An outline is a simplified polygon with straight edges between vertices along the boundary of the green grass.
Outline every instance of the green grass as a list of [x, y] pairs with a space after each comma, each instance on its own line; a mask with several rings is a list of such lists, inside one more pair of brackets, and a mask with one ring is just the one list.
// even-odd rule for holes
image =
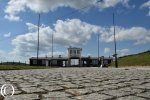
[[30, 69], [45, 69], [49, 67], [41, 66], [36, 66], [22, 65], [0, 65], [0, 70], [23, 70], [27, 69], [25, 70]]
[[[118, 66], [150, 66], [150, 51], [145, 51], [147, 52], [144, 52], [137, 54], [130, 55], [118, 58]], [[112, 65], [113, 67], [114, 65], [114, 61]]]

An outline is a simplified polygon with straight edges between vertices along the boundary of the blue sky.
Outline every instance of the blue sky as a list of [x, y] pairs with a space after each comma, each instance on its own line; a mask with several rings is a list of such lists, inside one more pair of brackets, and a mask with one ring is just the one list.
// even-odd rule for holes
[[[121, 56], [150, 50], [150, 45], [149, 47], [150, 39], [150, 0], [98, 0], [88, 0], [52, 0], [0, 0], [0, 25], [1, 29], [0, 34], [0, 61], [17, 61], [19, 60], [24, 61], [28, 61], [28, 57], [36, 56], [37, 40], [37, 29], [38, 13], [42, 14], [41, 15], [40, 30], [40, 56], [51, 56], [51, 37], [54, 33], [54, 53], [56, 57], [60, 54], [65, 56], [67, 53], [67, 48], [70, 46], [77, 47], [81, 47], [83, 51], [82, 53], [84, 57], [89, 55], [93, 56], [97, 56], [97, 48], [98, 34], [100, 34], [100, 56], [110, 56], [114, 54], [113, 32], [112, 21], [112, 13], [115, 12], [116, 37], [117, 41], [117, 52], [119, 56]], [[80, 9], [84, 7], [86, 9]]]

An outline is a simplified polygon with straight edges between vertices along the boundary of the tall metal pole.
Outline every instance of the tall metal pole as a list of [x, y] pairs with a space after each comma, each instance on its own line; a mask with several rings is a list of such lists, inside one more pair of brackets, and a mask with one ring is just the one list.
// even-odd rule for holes
[[99, 32], [98, 34], [98, 67], [99, 65]]
[[52, 59], [53, 57], [53, 32], [52, 34]]
[[115, 52], [114, 57], [115, 55], [115, 67], [118, 68], [118, 62], [117, 57], [116, 44], [116, 39], [115, 34], [116, 36], [115, 31], [115, 14], [113, 12], [113, 20], [114, 32], [114, 40]]
[[52, 66], [53, 56], [53, 32], [52, 34], [52, 46], [51, 57], [51, 61], [50, 66]]
[[38, 38], [37, 36], [38, 40], [37, 43], [38, 41], [37, 46], [37, 67], [39, 65], [38, 61], [39, 57], [39, 32], [40, 20], [40, 15], [39, 13], [38, 22]]

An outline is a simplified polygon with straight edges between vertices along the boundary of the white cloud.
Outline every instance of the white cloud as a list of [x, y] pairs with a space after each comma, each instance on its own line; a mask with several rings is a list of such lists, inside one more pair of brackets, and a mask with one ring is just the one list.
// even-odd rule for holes
[[[108, 28], [104, 28], [99, 26], [89, 24], [78, 19], [68, 19], [64, 21], [60, 20], [58, 20], [55, 25], [54, 23], [54, 28], [52, 29], [51, 27], [43, 25], [41, 25], [40, 30], [40, 53], [43, 54], [43, 53], [46, 54], [50, 51], [51, 51], [51, 38], [53, 33], [54, 37], [54, 44], [56, 48], [59, 45], [66, 47], [71, 46], [81, 46], [87, 43], [88, 40], [90, 40], [92, 34], [95, 33], [100, 33], [100, 37], [101, 41], [106, 42], [113, 42], [113, 29], [112, 27]], [[25, 23], [28, 27], [28, 32], [24, 34], [20, 35], [19, 34], [16, 38], [12, 40], [12, 43], [15, 47], [11, 53], [12, 54], [20, 55], [25, 56], [34, 56], [36, 55], [37, 43], [37, 26], [33, 24], [29, 23]], [[117, 41], [133, 41], [135, 45], [136, 44], [140, 44], [149, 43], [150, 41], [150, 30], [140, 27], [136, 27], [128, 28], [128, 29], [120, 27], [116, 27], [116, 37]], [[105, 48], [105, 53], [110, 52], [110, 50], [109, 48]]]
[[[0, 62], [14, 62], [12, 61], [17, 62], [21, 62], [26, 63], [24, 62], [29, 63], [29, 57], [32, 57], [30, 56], [23, 56], [18, 54], [14, 54], [11, 52], [6, 52], [2, 50], [0, 50], [0, 56], [1, 54], [0, 58]], [[54, 52], [53, 53], [54, 57], [59, 57], [60, 54], [63, 58], [64, 57], [67, 55], [65, 52], [60, 51], [56, 51]], [[43, 53], [38, 56], [43, 57], [47, 57], [45, 56], [50, 57], [51, 57], [51, 52], [47, 52], [49, 53]]]
[[117, 50], [118, 57], [119, 56], [124, 56], [129, 54], [130, 50], [128, 49], [119, 49], [121, 50]]
[[103, 9], [106, 8], [113, 7], [120, 3], [125, 6], [128, 7], [130, 6], [128, 4], [129, 0], [100, 0], [98, 1], [102, 1], [98, 3], [99, 8]]
[[11, 32], [5, 34], [2, 36], [6, 37], [10, 37], [11, 36]]
[[[53, 54], [54, 57], [59, 57], [60, 54], [61, 56], [62, 57], [66, 57], [67, 53], [67, 52], [58, 51], [54, 51]], [[52, 52], [48, 52], [45, 54], [46, 53], [40, 54], [41, 57], [48, 56], [46, 57], [51, 57], [52, 56]]]
[[58, 40], [55, 41], [59, 44], [68, 45], [74, 46], [75, 45], [82, 45], [86, 43], [88, 39], [89, 40], [91, 38], [91, 34], [93, 33], [97, 33], [100, 29], [100, 27], [93, 25], [91, 25], [87, 23], [83, 22], [78, 19], [71, 19], [73, 20], [67, 19], [66, 21], [58, 20], [54, 26], [55, 26], [54, 31], [55, 29], [54, 38]]
[[[141, 5], [141, 8], [146, 8], [144, 7], [149, 8], [149, 11], [150, 9], [150, 0]], [[148, 12], [148, 16], [150, 16], [150, 11]]]
[[20, 17], [12, 15], [5, 15], [4, 18], [9, 20], [12, 21], [20, 21], [21, 20]]
[[13, 20], [16, 21], [20, 20], [20, 17], [17, 15], [21, 12], [25, 12], [28, 9], [37, 13], [42, 12], [47, 13], [45, 12], [53, 11], [59, 7], [70, 7], [74, 9], [81, 9], [81, 8], [93, 5], [97, 6], [101, 9], [112, 7], [116, 6], [117, 4], [121, 4], [125, 6], [129, 6], [128, 5], [129, 0], [104, 0], [98, 3], [96, 2], [99, 0], [10, 0], [8, 3], [7, 7], [6, 5], [5, 14], [6, 12], [5, 18], [10, 20], [13, 21]]
[[0, 61], [6, 60], [5, 56], [6, 58], [6, 53], [4, 51], [0, 50], [0, 56], [1, 54], [0, 59]]
[[[130, 50], [126, 48], [124, 49], [117, 49], [117, 52], [118, 56], [124, 56], [129, 54], [130, 52]], [[104, 54], [107, 56], [112, 56], [114, 54], [114, 50], [111, 50], [111, 48], [104, 48]]]
[[[15, 47], [13, 51], [14, 52], [10, 52], [13, 54], [17, 54], [27, 56], [31, 56], [32, 53], [36, 51], [37, 47], [37, 32], [38, 34], [36, 27], [37, 29], [37, 26], [33, 24], [29, 23], [26, 23], [27, 27], [28, 25], [28, 31], [30, 32], [17, 36], [14, 40], [13, 38], [12, 43]], [[51, 47], [50, 44], [51, 46], [49, 39], [50, 41], [51, 35], [53, 32], [53, 30], [49, 27], [47, 27], [43, 25], [40, 28], [40, 50], [42, 51], [47, 50]]]
[[[51, 49], [51, 41], [52, 33], [54, 36], [54, 45], [70, 46], [83, 45], [91, 38], [91, 34], [93, 33], [97, 33], [100, 29], [100, 27], [83, 22], [78, 19], [71, 19], [73, 20], [68, 19], [64, 21], [60, 20], [58, 20], [54, 26], [54, 29], [52, 29], [48, 26], [42, 25], [40, 28], [40, 53], [45, 52], [45, 53], [50, 51]], [[33, 56], [33, 53], [36, 54], [37, 44], [37, 26], [33, 24], [29, 23], [26, 23], [26, 24], [28, 27], [28, 32], [24, 34], [20, 35], [18, 35], [14, 40], [13, 38], [12, 43], [15, 47], [13, 51], [10, 53], [15, 54], [17, 54], [25, 56]]]
[[11, 62], [15, 61], [20, 62], [18, 61], [22, 62], [25, 62], [25, 60], [28, 64], [28, 57], [23, 57], [19, 55], [12, 54], [8, 52], [0, 50], [0, 56], [1, 54], [0, 59], [0, 61], [3, 62], [8, 62], [6, 61]]
[[109, 54], [111, 51], [111, 49], [109, 48], [104, 48], [104, 52], [105, 54]]
[[[116, 40], [119, 41], [135, 41], [134, 43], [135, 45], [139, 44], [143, 44], [148, 43], [150, 42], [150, 30], [147, 29], [142, 27], [136, 27], [128, 28], [116, 27]], [[114, 40], [113, 27], [109, 28], [104, 28], [106, 29], [102, 31], [104, 32], [100, 32], [102, 33], [101, 36], [101, 40], [105, 42], [113, 42]]]

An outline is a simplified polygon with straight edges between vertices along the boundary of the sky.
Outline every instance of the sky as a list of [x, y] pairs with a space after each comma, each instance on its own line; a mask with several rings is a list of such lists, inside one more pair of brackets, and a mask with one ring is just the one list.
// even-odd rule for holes
[[30, 57], [36, 56], [37, 48], [37, 42], [38, 26], [37, 28], [38, 20], [38, 16], [40, 13], [40, 47], [39, 56], [51, 56], [52, 42], [52, 33], [54, 37], [54, 57], [59, 55], [66, 56], [67, 54], [67, 49], [69, 46], [82, 48], [82, 56], [98, 56], [98, 33], [99, 35], [99, 50], [100, 56], [112, 56], [114, 53], [114, 45], [113, 16], [113, 12], [115, 16], [116, 42], [117, 40], [117, 52], [118, 56], [122, 56], [146, 51], [150, 49], [150, 0], [0, 0], [0, 61], [17, 61], [28, 62]]

